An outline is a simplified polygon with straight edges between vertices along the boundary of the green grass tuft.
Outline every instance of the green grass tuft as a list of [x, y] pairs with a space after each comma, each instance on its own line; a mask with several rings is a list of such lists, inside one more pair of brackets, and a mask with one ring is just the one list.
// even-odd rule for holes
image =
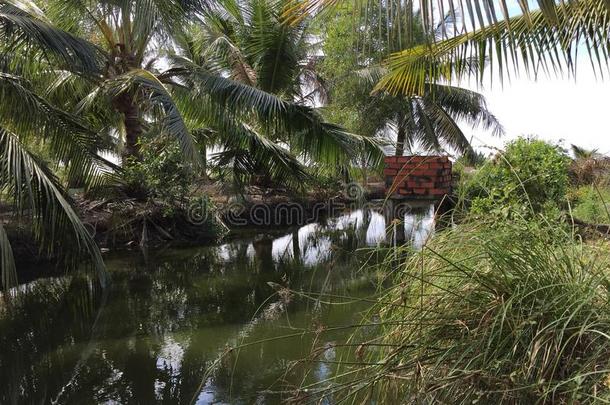
[[607, 242], [586, 245], [563, 228], [540, 221], [508, 221], [504, 223], [466, 223], [440, 233], [396, 271], [396, 281], [381, 299], [375, 316], [381, 326], [375, 342], [376, 349], [368, 351], [368, 361], [350, 371], [348, 383], [338, 383], [333, 395], [363, 400], [375, 398], [382, 403], [573, 403], [606, 402], [610, 400], [610, 257]]

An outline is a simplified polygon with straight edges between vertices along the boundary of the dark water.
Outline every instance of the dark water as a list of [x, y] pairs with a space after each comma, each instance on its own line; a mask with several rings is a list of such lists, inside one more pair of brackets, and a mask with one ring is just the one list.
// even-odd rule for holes
[[[374, 293], [378, 275], [371, 264], [378, 258], [371, 248], [384, 242], [386, 235], [385, 219], [379, 214], [371, 211], [356, 211], [321, 224], [313, 224], [279, 234], [260, 233], [219, 246], [123, 253], [106, 257], [113, 281], [110, 288], [102, 291], [84, 276], [41, 279], [20, 287], [21, 292], [9, 300], [0, 301], [0, 404], [68, 404], [129, 403], [138, 404], [279, 403], [294, 395], [295, 389], [330, 377], [339, 354], [334, 345], [346, 340], [371, 304], [365, 299]], [[427, 209], [422, 215], [409, 216], [405, 222], [408, 237], [417, 247], [433, 228], [430, 213]]]

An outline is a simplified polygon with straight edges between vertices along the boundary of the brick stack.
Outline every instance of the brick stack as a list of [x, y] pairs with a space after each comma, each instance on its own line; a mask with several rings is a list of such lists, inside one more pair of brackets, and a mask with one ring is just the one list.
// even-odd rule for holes
[[452, 165], [447, 156], [389, 156], [385, 158], [385, 167], [384, 171], [386, 190], [387, 195], [415, 198], [425, 198], [436, 199], [450, 193], [451, 189], [452, 173]]

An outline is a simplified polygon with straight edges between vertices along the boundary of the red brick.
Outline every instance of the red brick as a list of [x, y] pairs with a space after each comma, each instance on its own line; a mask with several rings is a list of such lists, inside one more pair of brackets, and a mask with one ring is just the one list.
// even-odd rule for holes
[[444, 168], [444, 164], [439, 162], [433, 162], [428, 164], [429, 168], [434, 169], [442, 169]]
[[403, 156], [402, 158], [406, 160], [404, 161], [412, 161], [414, 162], [420, 160], [420, 157], [418, 156]]
[[399, 182], [403, 182], [410, 177], [409, 176], [409, 175], [405, 173], [398, 173], [396, 176], [396, 181]]
[[392, 182], [389, 184], [392, 184], [394, 186], [398, 186], [402, 184], [404, 182], [400, 180], [402, 179], [394, 178]]
[[397, 161], [397, 157], [393, 156], [387, 156], [384, 158], [384, 162], [387, 164], [388, 163], [395, 163]]
[[417, 188], [413, 189], [413, 192], [418, 195], [423, 195], [427, 194], [427, 190], [424, 188]]
[[434, 187], [434, 183], [430, 182], [418, 182], [418, 187], [425, 188], [432, 188]]
[[429, 182], [433, 181], [433, 176], [426, 176], [421, 175], [417, 176], [410, 176], [409, 179], [411, 180], [419, 183], [424, 182]]
[[392, 175], [396, 175], [397, 174], [397, 170], [392, 168], [387, 168], [383, 170], [384, 175], [388, 175], [388, 176]]
[[414, 169], [412, 168], [408, 168], [404, 167], [399, 170], [399, 174], [403, 175], [403, 176], [412, 174], [412, 173]]

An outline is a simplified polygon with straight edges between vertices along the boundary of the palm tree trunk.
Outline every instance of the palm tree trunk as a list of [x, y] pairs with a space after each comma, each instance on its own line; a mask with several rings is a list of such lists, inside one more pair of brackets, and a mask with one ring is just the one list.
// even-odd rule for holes
[[398, 126], [396, 148], [395, 156], [403, 156], [404, 152], [404, 146], [406, 138], [406, 131], [403, 125], [398, 125]]
[[201, 155], [202, 159], [201, 164], [201, 172], [203, 180], [207, 182], [207, 180], [209, 180], [207, 169], [208, 169], [207, 158], [207, 145], [204, 139], [203, 141], [200, 141], [201, 149]]
[[130, 92], [124, 92], [115, 101], [116, 108], [123, 116], [125, 131], [125, 140], [122, 158], [123, 164], [126, 164], [130, 161], [141, 161], [140, 140], [141, 136], [144, 130], [140, 116], [140, 110], [134, 94]]

